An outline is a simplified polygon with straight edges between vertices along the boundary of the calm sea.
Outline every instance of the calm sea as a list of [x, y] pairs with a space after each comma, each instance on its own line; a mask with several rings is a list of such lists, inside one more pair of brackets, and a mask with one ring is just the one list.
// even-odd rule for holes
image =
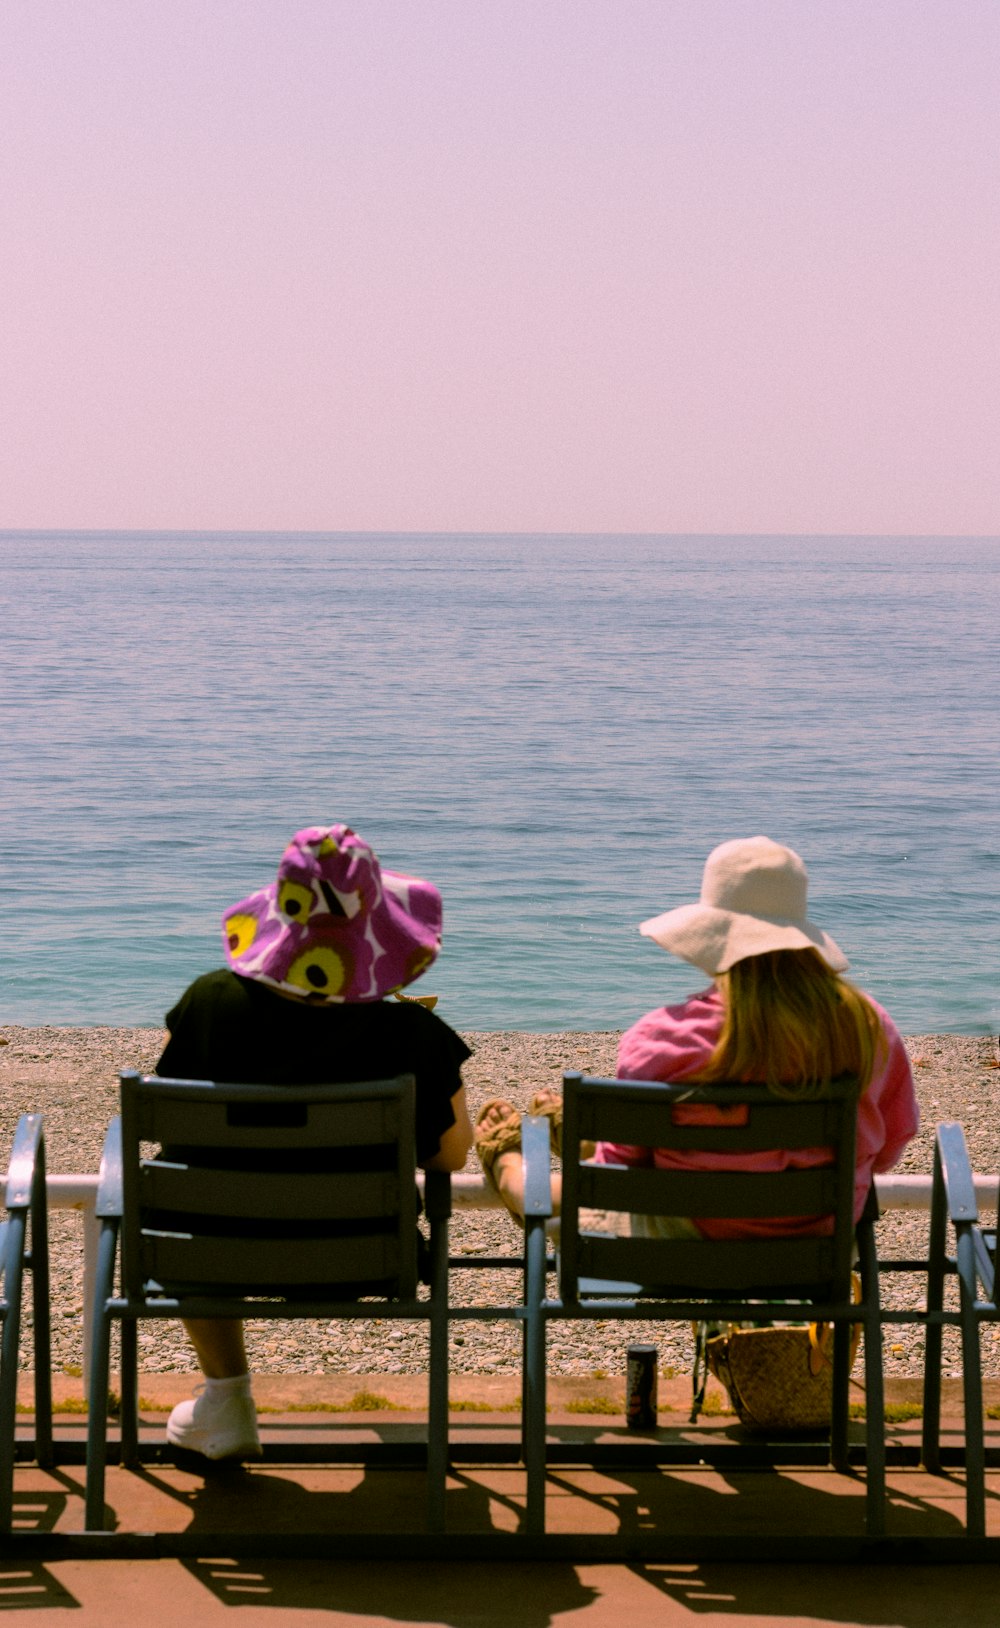
[[811, 867], [813, 914], [847, 950], [857, 979], [891, 1009], [904, 1031], [983, 1031], [997, 1026], [1000, 865], [998, 724], [1000, 540], [665, 536], [0, 533], [4, 687], [2, 703], [2, 1021], [156, 1024], [191, 977], [221, 962], [219, 919], [224, 908], [272, 876], [285, 840], [301, 825], [345, 820], [366, 835], [386, 862], [430, 876], [445, 893], [445, 951], [423, 986], [440, 994], [440, 1012], [458, 1028], [609, 1029], [706, 982], [637, 935], [640, 919], [697, 896], [704, 856], [721, 839], [764, 833], [798, 848]]

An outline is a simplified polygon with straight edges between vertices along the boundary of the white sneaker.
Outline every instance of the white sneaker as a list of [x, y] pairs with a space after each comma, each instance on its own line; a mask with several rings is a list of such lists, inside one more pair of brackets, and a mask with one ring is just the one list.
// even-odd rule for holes
[[179, 1403], [172, 1411], [167, 1422], [166, 1435], [168, 1443], [176, 1447], [199, 1453], [211, 1460], [261, 1458], [261, 1451], [255, 1407], [248, 1389], [224, 1391], [220, 1394], [200, 1385], [194, 1398]]

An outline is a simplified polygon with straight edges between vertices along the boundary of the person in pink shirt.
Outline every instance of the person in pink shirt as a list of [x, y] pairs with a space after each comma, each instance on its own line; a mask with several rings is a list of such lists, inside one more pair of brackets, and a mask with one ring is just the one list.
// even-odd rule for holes
[[[859, 1082], [854, 1219], [860, 1216], [873, 1174], [892, 1168], [918, 1129], [919, 1117], [910, 1064], [901, 1038], [887, 1012], [841, 976], [849, 963], [835, 942], [807, 917], [807, 868], [795, 852], [762, 836], [723, 843], [708, 856], [699, 901], [641, 923], [641, 933], [712, 976], [712, 985], [678, 1005], [651, 1010], [623, 1035], [618, 1049], [617, 1077], [638, 1080], [763, 1083], [780, 1098], [797, 1099], [818, 1095], [839, 1075], [853, 1075]], [[480, 1111], [475, 1144], [487, 1176], [514, 1217], [523, 1216], [523, 1166], [520, 1151], [520, 1117], [506, 1099], [493, 1099]], [[785, 1169], [827, 1162], [827, 1149], [772, 1150], [736, 1155], [600, 1144], [593, 1156], [602, 1163], [695, 1168]], [[632, 1234], [719, 1237], [830, 1231], [830, 1217], [735, 1220], [633, 1215]], [[721, 1110], [693, 1105], [674, 1108], [678, 1122], [713, 1123], [720, 1113], [746, 1115], [745, 1107]], [[540, 1093], [531, 1109], [552, 1117], [557, 1147], [561, 1105], [555, 1093]]]

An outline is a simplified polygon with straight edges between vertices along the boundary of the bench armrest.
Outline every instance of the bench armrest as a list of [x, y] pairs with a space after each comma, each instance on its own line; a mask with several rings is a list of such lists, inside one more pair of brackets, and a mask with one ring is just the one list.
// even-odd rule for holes
[[524, 1212], [526, 1220], [535, 1217], [549, 1218], [553, 1212], [551, 1188], [550, 1141], [550, 1122], [547, 1116], [523, 1116], [521, 1123], [524, 1170]]
[[102, 1153], [95, 1210], [96, 1218], [120, 1218], [123, 1213], [123, 1167], [121, 1121], [118, 1115], [109, 1124]]
[[962, 1127], [958, 1122], [944, 1122], [937, 1127], [936, 1138], [949, 1218], [954, 1225], [979, 1222], [973, 1174]]
[[43, 1136], [43, 1121], [40, 1112], [21, 1115], [17, 1126], [9, 1162], [5, 1201], [7, 1209], [27, 1207], [31, 1202], [37, 1162], [42, 1148]]

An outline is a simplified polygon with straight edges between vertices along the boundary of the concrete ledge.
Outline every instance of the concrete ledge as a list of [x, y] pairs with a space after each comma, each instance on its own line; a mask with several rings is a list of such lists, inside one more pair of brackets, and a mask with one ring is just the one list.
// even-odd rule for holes
[[[277, 1412], [356, 1412], [349, 1405], [360, 1395], [384, 1399], [389, 1411], [421, 1412], [427, 1408], [427, 1377], [419, 1374], [356, 1374], [288, 1375], [263, 1373], [253, 1376], [254, 1396], [261, 1410]], [[518, 1374], [453, 1374], [449, 1394], [454, 1411], [508, 1413], [518, 1410], [521, 1385]], [[551, 1375], [547, 1386], [550, 1411], [576, 1413], [591, 1402], [595, 1414], [624, 1408], [624, 1381], [583, 1375]], [[178, 1401], [190, 1396], [201, 1376], [197, 1373], [140, 1373], [139, 1391], [144, 1413], [168, 1412]], [[659, 1409], [687, 1418], [692, 1390], [687, 1375], [659, 1380]], [[53, 1375], [54, 1406], [75, 1413], [83, 1410], [85, 1401], [84, 1381], [76, 1375]], [[887, 1405], [921, 1405], [922, 1379], [892, 1376], [885, 1383]], [[962, 1385], [959, 1379], [943, 1380], [943, 1414], [949, 1417], [962, 1416]], [[18, 1381], [18, 1402], [21, 1413], [33, 1409], [33, 1375], [21, 1374]], [[1000, 1380], [984, 1381], [984, 1407], [1000, 1409]], [[711, 1381], [709, 1410], [728, 1407], [726, 1393]], [[852, 1400], [863, 1405], [865, 1390], [857, 1377], [852, 1383]]]

